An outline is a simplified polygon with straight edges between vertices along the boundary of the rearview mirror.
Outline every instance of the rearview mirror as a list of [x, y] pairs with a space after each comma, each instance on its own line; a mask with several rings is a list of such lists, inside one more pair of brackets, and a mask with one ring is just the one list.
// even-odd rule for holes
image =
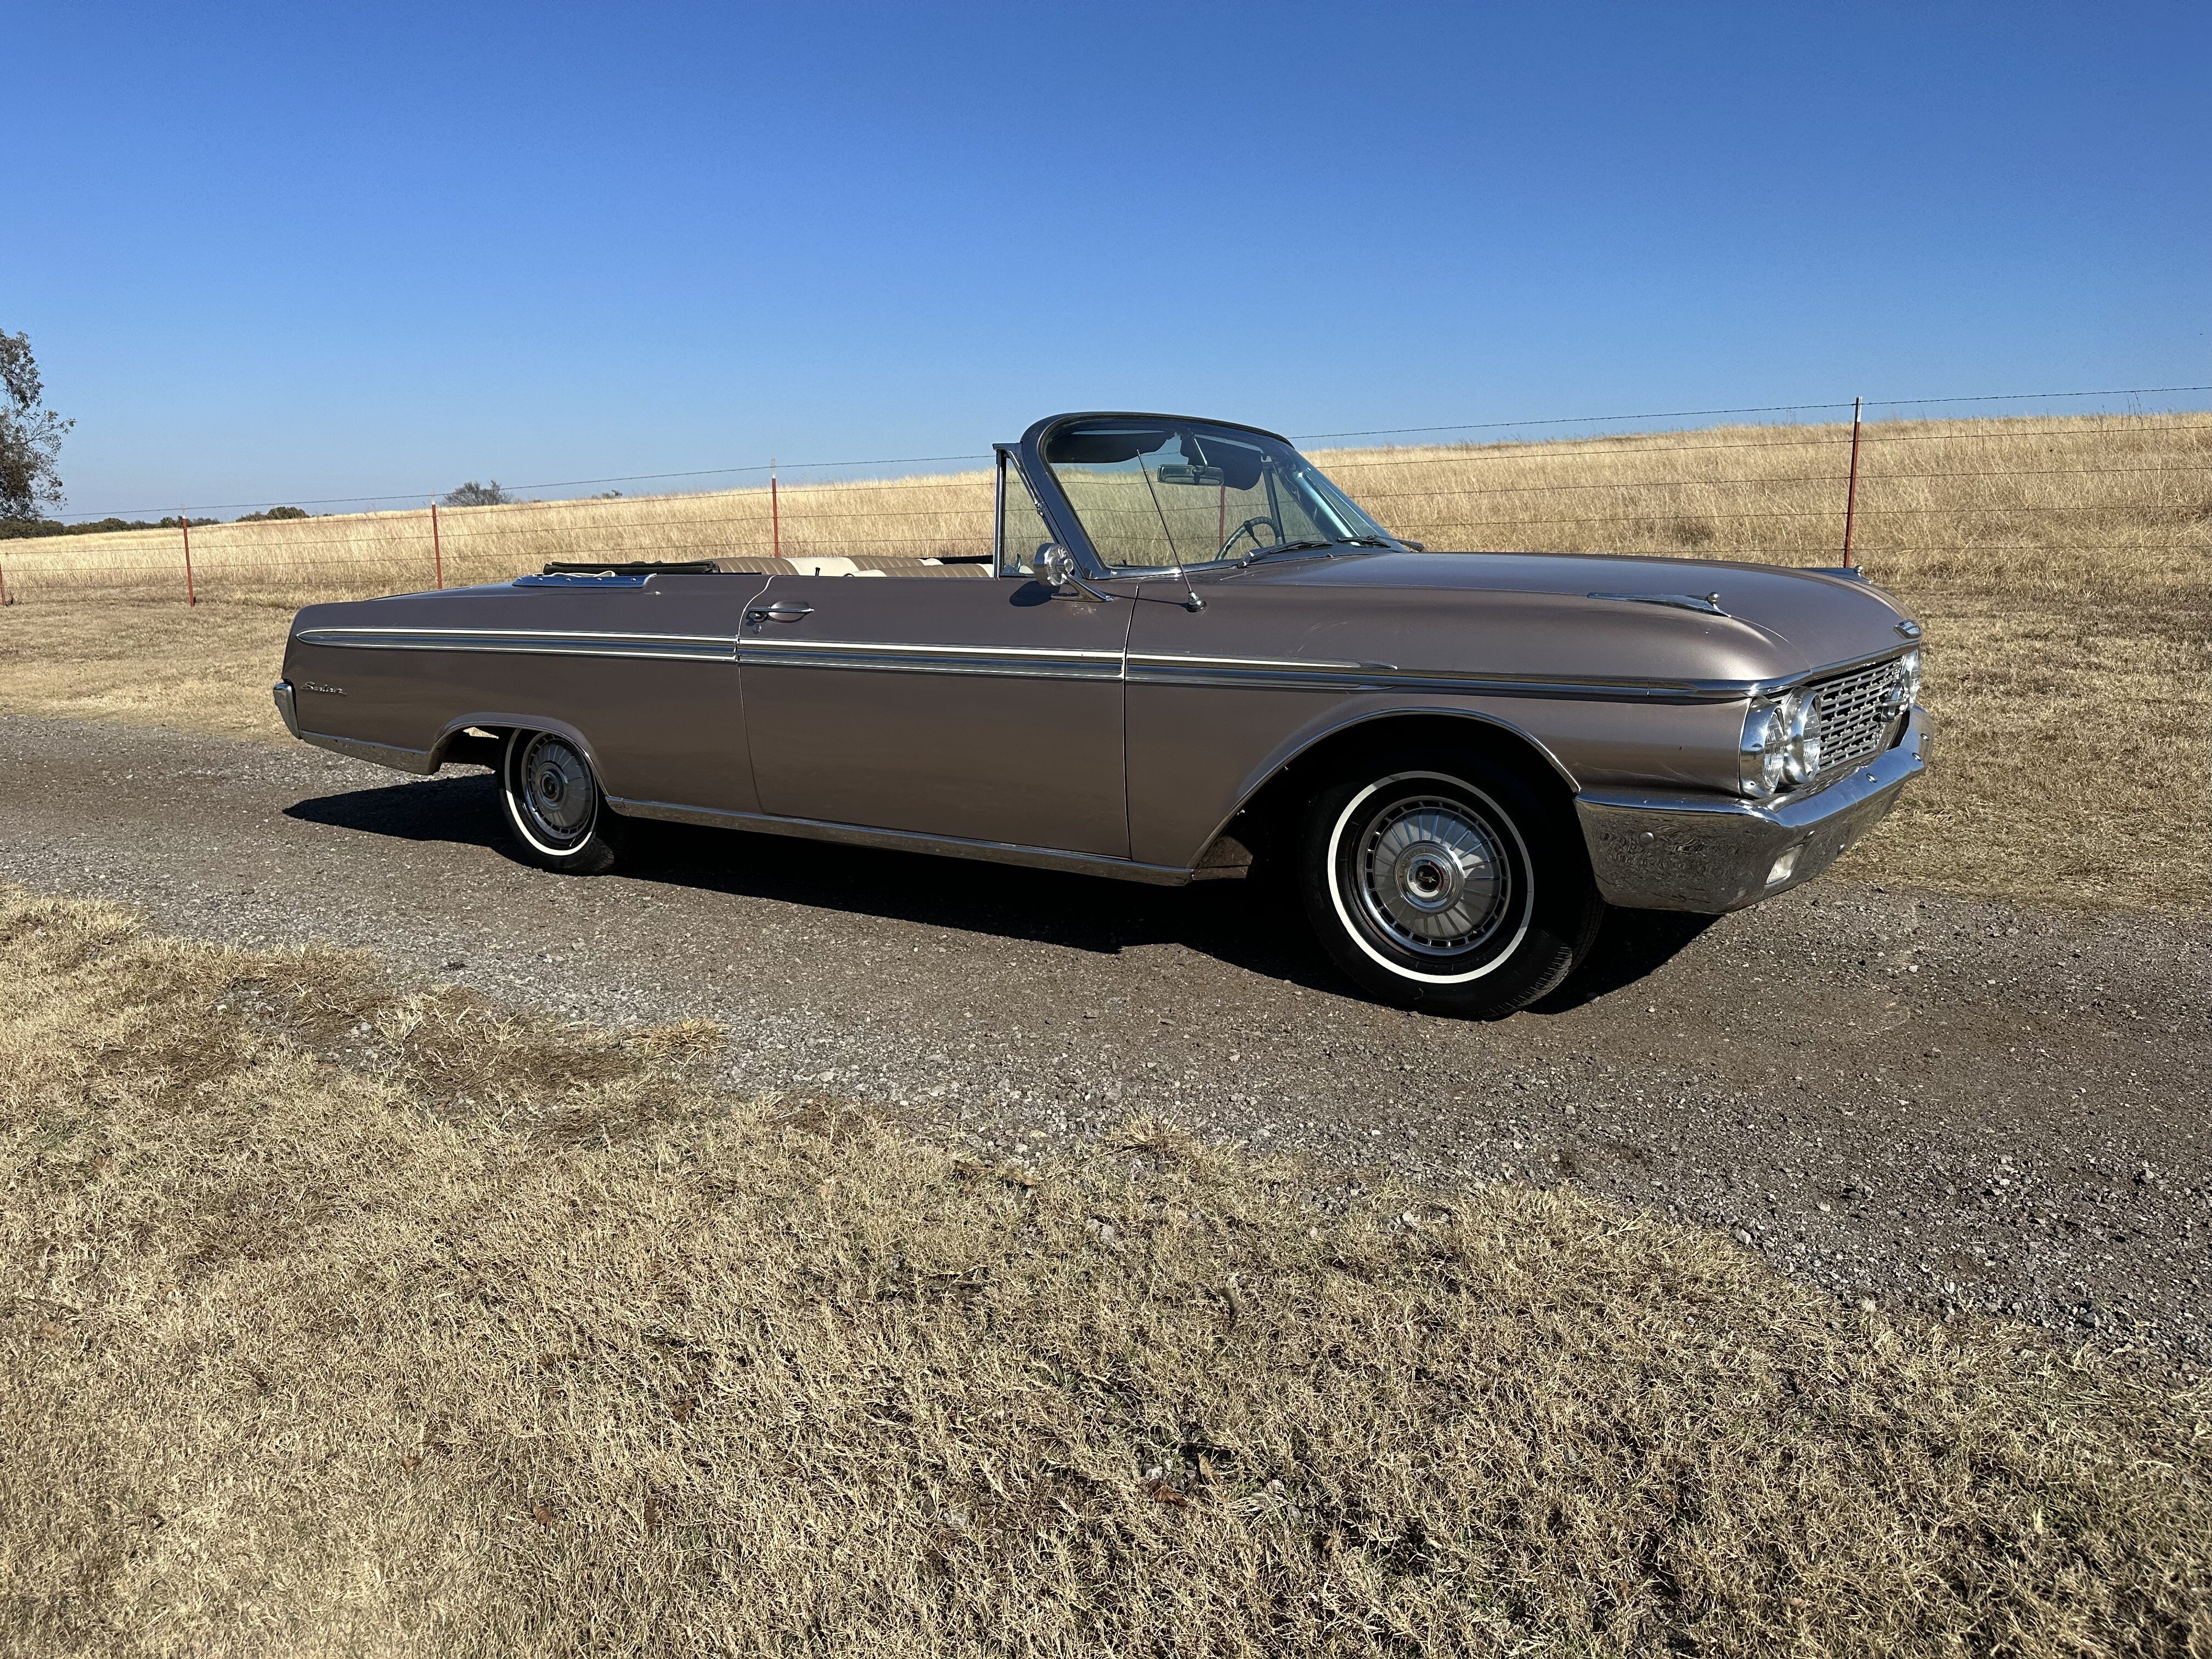
[[1170, 463], [1158, 465], [1155, 476], [1160, 483], [1212, 486], [1226, 485], [1225, 470], [1216, 465]]
[[1032, 569], [1036, 578], [1057, 591], [1065, 589], [1068, 586], [1076, 568], [1073, 556], [1064, 546], [1049, 543], [1039, 545], [1033, 557]]

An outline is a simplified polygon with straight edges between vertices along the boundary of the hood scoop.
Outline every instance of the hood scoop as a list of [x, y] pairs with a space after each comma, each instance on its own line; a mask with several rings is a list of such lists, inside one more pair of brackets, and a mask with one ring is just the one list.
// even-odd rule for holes
[[1718, 604], [1720, 594], [1717, 592], [1705, 595], [1655, 592], [1590, 592], [1587, 597], [1595, 599], [1655, 605], [1725, 617], [1730, 615]]

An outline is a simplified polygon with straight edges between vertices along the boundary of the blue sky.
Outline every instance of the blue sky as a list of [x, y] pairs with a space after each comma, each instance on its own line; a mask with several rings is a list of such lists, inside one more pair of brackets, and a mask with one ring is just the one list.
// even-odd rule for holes
[[54, 405], [79, 422], [63, 455], [70, 514], [425, 491], [492, 475], [514, 484], [785, 461], [965, 453], [1062, 407], [1146, 407], [1212, 413], [1301, 434], [1613, 412], [2212, 382], [2212, 9], [2201, 5], [1113, 5], [106, 7], [18, 3], [4, 27], [16, 191], [0, 246], [0, 328], [30, 331]]

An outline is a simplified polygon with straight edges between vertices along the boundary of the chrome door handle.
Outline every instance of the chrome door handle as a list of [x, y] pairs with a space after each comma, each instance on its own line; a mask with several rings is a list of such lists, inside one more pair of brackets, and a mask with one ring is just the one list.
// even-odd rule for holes
[[745, 613], [746, 621], [752, 623], [772, 621], [787, 623], [798, 621], [814, 613], [812, 606], [785, 599], [763, 607], [749, 608]]

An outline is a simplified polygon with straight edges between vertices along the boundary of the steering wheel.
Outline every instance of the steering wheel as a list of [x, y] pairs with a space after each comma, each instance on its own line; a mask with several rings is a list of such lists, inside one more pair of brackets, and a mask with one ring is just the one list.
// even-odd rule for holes
[[1273, 544], [1261, 542], [1258, 533], [1259, 527], [1264, 526], [1273, 532], [1273, 543], [1280, 543], [1284, 538], [1282, 529], [1277, 520], [1267, 515], [1257, 515], [1244, 520], [1223, 543], [1216, 556], [1217, 559], [1226, 558], [1241, 537], [1250, 535], [1255, 551]]

